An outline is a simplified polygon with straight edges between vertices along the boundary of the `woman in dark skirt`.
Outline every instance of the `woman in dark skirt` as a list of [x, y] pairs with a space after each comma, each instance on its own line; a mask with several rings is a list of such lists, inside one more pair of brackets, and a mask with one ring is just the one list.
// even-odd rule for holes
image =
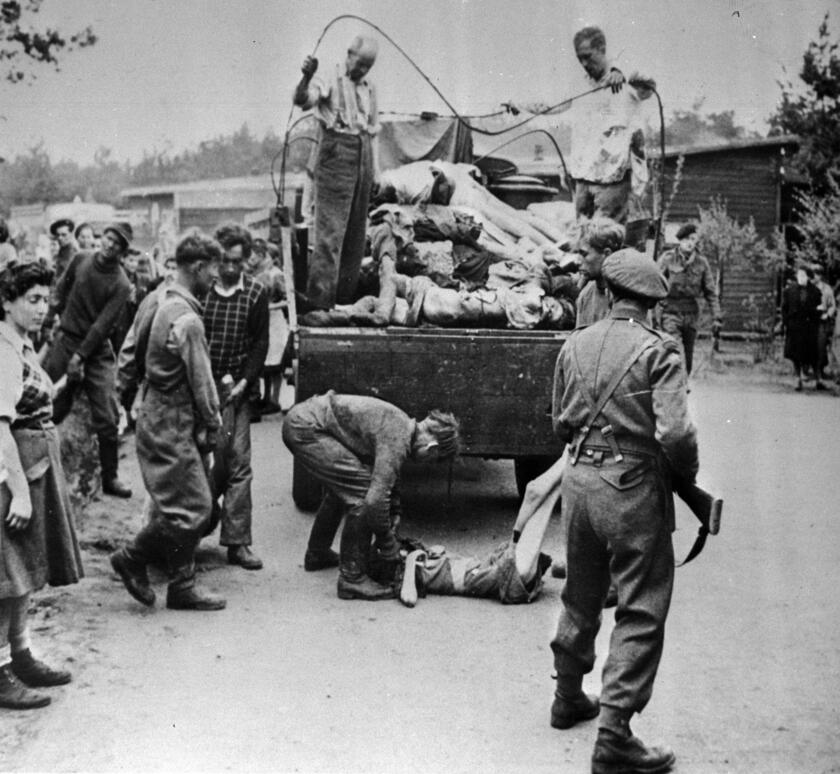
[[795, 282], [789, 283], [783, 292], [781, 314], [785, 332], [784, 356], [792, 361], [797, 380], [796, 391], [803, 391], [802, 368], [811, 367], [816, 377], [816, 390], [826, 390], [825, 385], [820, 381], [818, 346], [818, 333], [821, 315], [822, 296], [820, 291], [811, 281], [814, 275], [810, 268], [800, 268], [796, 271]]
[[31, 655], [27, 619], [30, 595], [48, 583], [53, 586], [76, 583], [83, 574], [65, 477], [61, 465], [57, 432], [52, 421], [53, 384], [39, 364], [29, 335], [39, 331], [47, 313], [52, 273], [39, 263], [15, 263], [0, 273], [0, 478], [0, 570], [0, 707], [22, 709], [49, 705], [50, 696], [31, 689], [69, 683], [71, 674], [50, 667]]

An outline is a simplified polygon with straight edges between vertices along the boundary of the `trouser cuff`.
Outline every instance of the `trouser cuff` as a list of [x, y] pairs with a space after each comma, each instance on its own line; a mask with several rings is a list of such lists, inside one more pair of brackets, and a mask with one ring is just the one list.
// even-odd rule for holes
[[625, 738], [630, 736], [630, 720], [633, 714], [632, 710], [602, 704], [599, 719], [598, 727], [608, 731], [620, 737]]

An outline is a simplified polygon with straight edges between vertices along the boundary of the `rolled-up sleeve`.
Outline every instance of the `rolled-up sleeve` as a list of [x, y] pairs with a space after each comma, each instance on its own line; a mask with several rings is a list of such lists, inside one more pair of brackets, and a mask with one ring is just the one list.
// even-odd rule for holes
[[22, 396], [23, 390], [23, 375], [19, 356], [12, 345], [4, 339], [0, 339], [0, 362], [4, 363], [0, 373], [0, 419], [5, 419], [11, 423], [16, 418], [16, 407]]

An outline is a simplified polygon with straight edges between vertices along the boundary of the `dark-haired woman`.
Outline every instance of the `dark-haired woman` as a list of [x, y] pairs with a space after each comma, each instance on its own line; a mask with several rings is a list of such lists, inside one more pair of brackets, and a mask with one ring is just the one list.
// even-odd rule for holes
[[50, 702], [50, 696], [31, 689], [66, 684], [72, 679], [68, 672], [49, 667], [31, 654], [27, 617], [30, 595], [48, 583], [54, 586], [76, 583], [83, 574], [65, 478], [61, 465], [57, 432], [52, 421], [53, 384], [39, 365], [29, 336], [39, 331], [47, 313], [52, 272], [38, 263], [13, 264], [0, 273], [0, 364], [0, 458], [6, 479], [0, 486], [0, 678], [0, 707], [19, 709], [42, 707]]

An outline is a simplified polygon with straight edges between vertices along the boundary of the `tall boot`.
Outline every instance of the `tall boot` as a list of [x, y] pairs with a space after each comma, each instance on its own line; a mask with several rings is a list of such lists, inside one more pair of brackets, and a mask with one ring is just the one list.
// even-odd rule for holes
[[326, 491], [316, 514], [310, 534], [304, 561], [304, 569], [309, 572], [337, 566], [339, 562], [338, 554], [333, 551], [331, 547], [344, 514], [344, 508], [340, 500], [330, 492]]
[[362, 528], [361, 519], [357, 511], [353, 509], [347, 515], [341, 537], [339, 573], [337, 592], [338, 598], [347, 600], [356, 599], [372, 600], [391, 599], [396, 596], [394, 588], [377, 583], [365, 574], [366, 560], [370, 545], [370, 530]]
[[154, 523], [148, 523], [143, 527], [130, 544], [110, 555], [111, 566], [120, 577], [127, 591], [138, 601], [147, 606], [152, 606], [155, 601], [155, 593], [150, 584], [147, 571], [147, 564], [159, 562], [164, 555], [164, 538]]
[[118, 479], [118, 438], [110, 432], [98, 433], [98, 438], [103, 494], [124, 498], [130, 498], [132, 494], [131, 489]]
[[580, 722], [592, 719], [598, 715], [600, 710], [598, 697], [586, 695], [582, 689], [582, 674], [558, 674], [556, 680], [555, 696], [551, 709], [551, 726], [560, 729], [568, 729]]
[[167, 592], [167, 607], [171, 609], [184, 610], [210, 611], [223, 610], [226, 606], [226, 600], [222, 597], [197, 590], [195, 584], [195, 573], [194, 553], [198, 542], [192, 537], [176, 540], [169, 537], [166, 547], [166, 555], [170, 581]]

